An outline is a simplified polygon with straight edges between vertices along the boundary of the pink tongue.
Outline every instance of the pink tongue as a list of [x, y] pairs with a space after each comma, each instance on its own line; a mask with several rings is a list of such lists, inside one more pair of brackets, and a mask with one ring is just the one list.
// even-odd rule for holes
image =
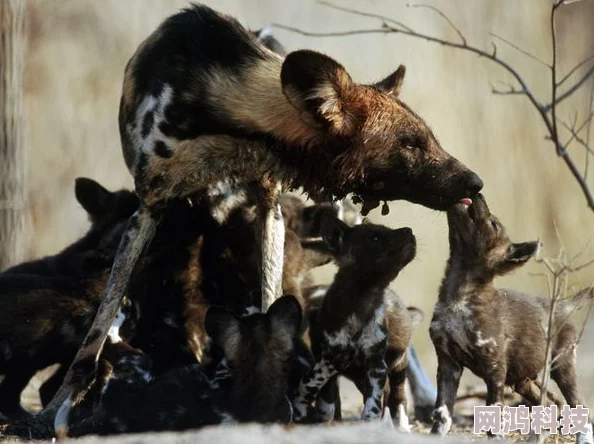
[[461, 203], [465, 205], [470, 206], [472, 203], [472, 199], [468, 198], [463, 198], [461, 199], [460, 199], [459, 203]]

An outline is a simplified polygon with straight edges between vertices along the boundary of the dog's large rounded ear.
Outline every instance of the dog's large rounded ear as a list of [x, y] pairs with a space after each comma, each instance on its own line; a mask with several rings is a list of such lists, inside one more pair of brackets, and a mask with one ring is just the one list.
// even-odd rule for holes
[[401, 90], [406, 70], [405, 66], [401, 64], [398, 69], [388, 76], [382, 80], [373, 84], [375, 88], [387, 94], [398, 96]]
[[97, 182], [91, 179], [83, 177], [75, 178], [75, 195], [77, 200], [89, 215], [92, 218], [96, 218], [105, 214], [110, 211], [114, 197], [114, 193], [110, 192]]
[[350, 227], [345, 223], [336, 217], [324, 213], [321, 218], [320, 227], [320, 233], [324, 241], [328, 246], [330, 250], [333, 254], [342, 254], [345, 249], [345, 240]]
[[297, 299], [291, 295], [285, 295], [276, 300], [269, 308], [266, 314], [269, 317], [274, 330], [282, 330], [287, 332], [292, 337], [297, 336], [300, 332], [302, 320], [302, 309]]
[[355, 85], [343, 66], [331, 58], [315, 51], [305, 50], [299, 50], [287, 55], [281, 69], [281, 80], [283, 92], [290, 103], [301, 111], [302, 119], [307, 123], [320, 128], [327, 128], [333, 134], [348, 137], [354, 135], [360, 123], [361, 118], [354, 103], [348, 99]]
[[233, 359], [238, 353], [241, 336], [239, 320], [234, 314], [220, 307], [210, 307], [206, 313], [205, 322], [205, 330], [215, 344], [222, 349], [224, 354], [227, 359]]

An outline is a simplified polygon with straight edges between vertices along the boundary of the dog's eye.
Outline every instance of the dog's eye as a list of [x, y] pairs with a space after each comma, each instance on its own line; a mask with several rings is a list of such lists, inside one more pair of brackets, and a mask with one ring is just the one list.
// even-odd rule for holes
[[497, 223], [494, 220], [490, 220], [491, 225], [494, 230], [497, 231], [498, 231], [499, 227]]
[[371, 238], [370, 238], [373, 243], [379, 243], [381, 239], [380, 238], [378, 235], [372, 235]]
[[399, 141], [402, 147], [409, 149], [422, 149], [422, 141], [418, 136], [404, 135], [399, 138]]

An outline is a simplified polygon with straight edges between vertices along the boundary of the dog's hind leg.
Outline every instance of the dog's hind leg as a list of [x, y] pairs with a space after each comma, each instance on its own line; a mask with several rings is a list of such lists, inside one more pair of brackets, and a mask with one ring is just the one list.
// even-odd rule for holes
[[415, 419], [425, 423], [432, 423], [432, 413], [434, 409], [437, 396], [437, 392], [423, 368], [418, 357], [414, 347], [411, 344], [407, 349], [408, 362], [407, 377], [411, 388], [414, 405], [414, 409]]
[[19, 371], [11, 371], [6, 373], [4, 378], [0, 384], [0, 412], [10, 419], [18, 418], [26, 418], [32, 416], [20, 404], [21, 393], [35, 374], [35, 370], [28, 368], [24, 368]]
[[98, 357], [101, 351], [109, 330], [116, 316], [130, 277], [139, 258], [154, 236], [158, 219], [147, 206], [143, 206], [130, 218], [126, 230], [122, 236], [107, 285], [105, 296], [98, 309], [92, 325], [66, 375], [64, 382], [46, 409], [52, 412], [58, 409], [54, 421], [54, 425], [56, 436], [63, 437], [67, 435], [68, 427], [68, 414], [72, 406], [80, 401], [88, 389], [95, 377]]
[[261, 266], [262, 272], [262, 312], [266, 312], [268, 308], [282, 294], [282, 278], [284, 254], [285, 228], [279, 200], [281, 189], [280, 181], [275, 183], [263, 184], [260, 199], [262, 262]]

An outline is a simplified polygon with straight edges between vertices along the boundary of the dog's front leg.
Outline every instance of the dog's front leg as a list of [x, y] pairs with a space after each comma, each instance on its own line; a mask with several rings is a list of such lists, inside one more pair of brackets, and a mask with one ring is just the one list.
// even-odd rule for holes
[[261, 225], [262, 243], [262, 312], [266, 312], [270, 306], [282, 293], [282, 278], [284, 254], [285, 228], [279, 200], [281, 189], [281, 183], [277, 182], [268, 186], [263, 187], [264, 191], [261, 196], [260, 202], [262, 223]]
[[304, 377], [300, 384], [297, 396], [292, 402], [294, 410], [293, 419], [296, 423], [306, 418], [309, 406], [318, 396], [319, 392], [330, 379], [338, 373], [333, 364], [327, 359], [323, 359], [317, 362], [309, 374]]
[[378, 420], [380, 419], [382, 403], [382, 396], [387, 376], [387, 366], [383, 358], [381, 358], [367, 371], [365, 380], [364, 381], [364, 407], [360, 418], [365, 421]]
[[460, 380], [462, 373], [462, 367], [450, 358], [442, 354], [438, 354], [437, 384], [438, 388], [436, 407], [433, 413], [433, 424], [431, 433], [443, 436], [448, 433], [452, 425], [452, 415]]
[[59, 390], [44, 411], [45, 415], [57, 410], [54, 422], [55, 433], [59, 437], [66, 437], [68, 432], [68, 419], [70, 408], [81, 399], [95, 377], [97, 362], [109, 330], [116, 316], [133, 270], [142, 253], [152, 240], [158, 223], [158, 219], [147, 206], [141, 206], [139, 210], [131, 217], [119, 245], [113, 264], [105, 292], [105, 296], [97, 310], [93, 323], [74, 359]]

